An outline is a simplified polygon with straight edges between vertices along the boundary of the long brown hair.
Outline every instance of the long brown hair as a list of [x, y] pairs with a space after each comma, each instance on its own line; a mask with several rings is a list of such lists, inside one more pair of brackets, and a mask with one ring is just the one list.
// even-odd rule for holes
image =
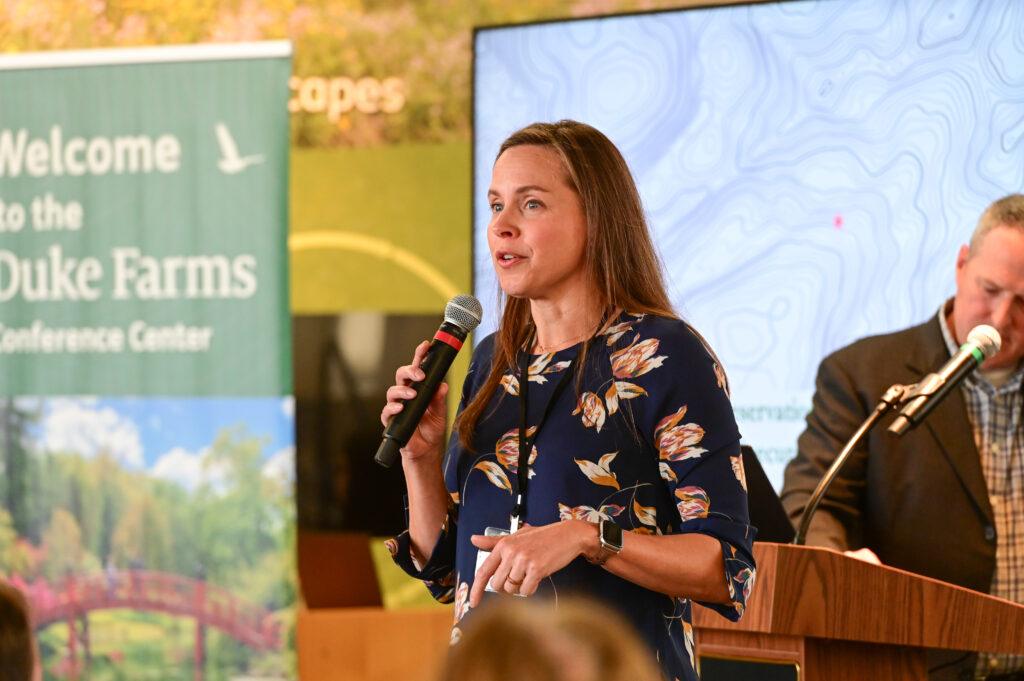
[[[566, 181], [579, 198], [587, 224], [587, 238], [584, 267], [597, 294], [604, 318], [609, 320], [618, 310], [677, 318], [667, 294], [662, 273], [635, 182], [621, 153], [605, 135], [591, 126], [571, 120], [562, 120], [555, 123], [535, 123], [513, 133], [501, 145], [496, 160], [509, 148], [526, 144], [550, 148], [559, 155], [566, 173]], [[517, 353], [528, 341], [534, 332], [528, 299], [502, 295], [502, 312], [498, 327], [490, 371], [483, 384], [461, 414], [456, 427], [463, 447], [472, 448], [472, 435], [503, 374], [515, 370]], [[585, 342], [580, 358], [581, 364], [585, 364], [587, 346]]]

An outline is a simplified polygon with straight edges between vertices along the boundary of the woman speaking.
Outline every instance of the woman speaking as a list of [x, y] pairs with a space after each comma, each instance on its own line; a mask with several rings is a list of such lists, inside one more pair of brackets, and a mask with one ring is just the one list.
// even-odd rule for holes
[[[398, 565], [425, 583], [438, 600], [455, 602], [454, 640], [460, 636], [459, 622], [494, 591], [511, 594], [584, 595], [601, 600], [622, 613], [654, 650], [667, 679], [695, 679], [690, 603], [695, 600], [734, 620], [741, 615], [754, 580], [753, 544], [737, 430], [724, 373], [700, 334], [676, 316], [669, 301], [635, 184], [619, 151], [598, 129], [572, 121], [533, 124], [511, 135], [499, 148], [488, 193], [491, 215], [487, 241], [504, 299], [498, 331], [480, 342], [472, 358], [452, 439], [444, 452], [446, 386], [442, 386], [401, 455], [408, 491], [408, 530], [388, 544]], [[424, 376], [418, 365], [429, 344], [420, 344], [411, 363], [398, 369], [381, 416], [385, 425], [416, 392], [408, 385]]]

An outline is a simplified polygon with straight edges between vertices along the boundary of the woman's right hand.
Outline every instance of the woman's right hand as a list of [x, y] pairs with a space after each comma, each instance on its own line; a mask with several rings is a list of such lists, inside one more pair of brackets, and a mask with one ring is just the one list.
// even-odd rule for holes
[[[442, 382], [413, 434], [401, 452], [404, 460], [414, 460], [433, 455], [440, 456], [447, 420], [447, 405], [446, 398], [448, 390], [447, 383]], [[397, 369], [395, 377], [396, 385], [391, 386], [386, 393], [387, 401], [381, 413], [381, 420], [386, 428], [394, 416], [404, 409], [403, 401], [410, 401], [417, 393], [410, 385], [414, 382], [423, 380], [425, 376], [420, 365], [430, 345], [430, 341], [424, 341], [417, 346], [411, 365], [402, 365]]]

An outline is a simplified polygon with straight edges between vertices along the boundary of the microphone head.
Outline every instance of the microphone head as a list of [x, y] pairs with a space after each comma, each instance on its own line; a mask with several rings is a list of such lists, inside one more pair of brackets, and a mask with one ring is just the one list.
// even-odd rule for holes
[[467, 334], [475, 329], [481, 322], [483, 313], [481, 304], [473, 295], [461, 294], [454, 297], [447, 303], [444, 315], [444, 321], [456, 325], [465, 330]]
[[995, 328], [989, 325], [980, 325], [973, 328], [969, 333], [967, 339], [967, 343], [975, 345], [982, 353], [986, 359], [990, 358], [998, 352], [1001, 346], [1001, 336]]

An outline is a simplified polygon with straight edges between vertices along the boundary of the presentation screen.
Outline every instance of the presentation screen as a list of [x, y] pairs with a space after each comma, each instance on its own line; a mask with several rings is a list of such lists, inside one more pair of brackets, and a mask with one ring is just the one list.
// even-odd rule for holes
[[810, 405], [817, 365], [826, 354], [858, 338], [898, 329], [931, 318], [954, 291], [955, 256], [989, 203], [1024, 186], [1024, 3], [1015, 1], [861, 0], [852, 2], [791, 2], [672, 11], [479, 30], [475, 35], [474, 110], [474, 288], [487, 313], [477, 341], [495, 328], [499, 296], [485, 239], [489, 215], [486, 193], [497, 148], [509, 133], [532, 122], [573, 118], [601, 128], [622, 151], [637, 181], [677, 311], [709, 339], [725, 365], [744, 442], [753, 446], [777, 489]]

